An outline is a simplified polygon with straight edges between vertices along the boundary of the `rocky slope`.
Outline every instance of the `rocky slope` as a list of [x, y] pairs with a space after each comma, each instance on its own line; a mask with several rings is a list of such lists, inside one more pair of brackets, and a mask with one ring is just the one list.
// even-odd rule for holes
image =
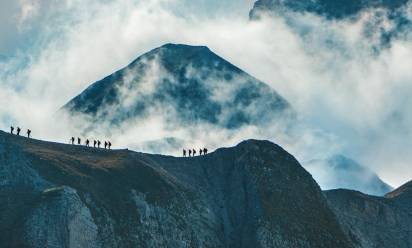
[[345, 232], [355, 246], [361, 248], [377, 247], [394, 248], [403, 248], [412, 247], [412, 182], [411, 182], [388, 194], [384, 197], [376, 197], [364, 194], [356, 191], [346, 190], [336, 190], [326, 191], [325, 194], [332, 208], [339, 220]]
[[270, 125], [273, 121], [282, 119], [291, 113], [289, 103], [267, 85], [251, 76], [214, 53], [208, 47], [173, 44], [166, 44], [141, 56], [124, 68], [93, 84], [65, 105], [63, 109], [72, 114], [82, 114], [92, 119], [91, 123], [100, 123], [121, 124], [130, 121], [148, 119], [155, 116], [163, 118], [168, 127], [173, 128], [200, 124], [231, 129], [236, 129], [246, 125]]
[[366, 167], [361, 165], [353, 160], [341, 155], [336, 155], [327, 159], [313, 160], [304, 164], [305, 168], [311, 173], [322, 188], [326, 190], [342, 188], [343, 189], [348, 189], [357, 190], [367, 194], [382, 196], [393, 190], [393, 188], [381, 180], [378, 175]]
[[252, 140], [243, 142], [235, 147], [222, 149], [202, 157], [180, 158], [146, 154], [122, 150], [111, 151], [30, 140], [0, 132], [0, 234], [0, 247], [326, 247], [352, 247], [339, 225], [317, 184], [292, 156], [272, 142]]

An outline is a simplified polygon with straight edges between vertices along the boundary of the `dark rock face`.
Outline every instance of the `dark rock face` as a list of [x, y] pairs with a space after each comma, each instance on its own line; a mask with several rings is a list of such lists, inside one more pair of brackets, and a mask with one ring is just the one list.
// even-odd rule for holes
[[235, 147], [222, 149], [202, 157], [180, 158], [143, 154], [124, 150], [108, 151], [29, 140], [0, 132], [0, 199], [2, 203], [0, 210], [0, 228], [3, 234], [0, 239], [0, 247], [38, 247], [42, 246], [67, 247], [352, 247], [339, 225], [317, 184], [290, 154], [274, 144], [266, 141], [247, 140]]
[[322, 188], [326, 190], [339, 188], [357, 190], [367, 194], [382, 196], [394, 189], [384, 182], [372, 171], [366, 167], [361, 165], [353, 160], [341, 155], [336, 155], [324, 160], [312, 160], [305, 164], [305, 168], [314, 176], [316, 181], [320, 184]]
[[262, 13], [276, 11], [281, 11], [282, 9], [286, 9], [298, 12], [309, 12], [325, 16], [328, 18], [333, 18], [340, 19], [354, 16], [358, 14], [362, 11], [371, 8], [382, 8], [394, 11], [401, 7], [406, 5], [410, 0], [332, 0], [263, 0], [259, 0], [254, 4], [254, 8], [250, 12], [250, 18], [257, 18], [261, 12]]
[[286, 101], [267, 85], [254, 78], [215, 54], [206, 47], [171, 44], [167, 44], [142, 55], [125, 68], [93, 84], [63, 107], [71, 113], [82, 113], [92, 118], [94, 123], [103, 121], [113, 124], [120, 124], [126, 121], [136, 119], [143, 119], [154, 115], [163, 117], [170, 127], [181, 125], [187, 125], [200, 123], [214, 125], [218, 127], [233, 129], [246, 125], [258, 125], [280, 119], [290, 114], [290, 106]]
[[363, 194], [359, 192], [347, 190], [336, 190], [326, 191], [325, 195], [339, 220], [347, 235], [355, 246], [364, 248], [369, 247], [405, 248], [412, 247], [412, 188], [411, 183], [409, 183], [383, 197], [376, 197]]

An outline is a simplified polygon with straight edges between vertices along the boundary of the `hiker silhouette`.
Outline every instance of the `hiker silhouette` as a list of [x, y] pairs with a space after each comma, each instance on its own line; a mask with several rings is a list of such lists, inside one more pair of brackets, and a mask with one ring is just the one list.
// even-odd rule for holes
[[192, 152], [193, 156], [197, 155], [196, 154], [196, 150], [194, 148]]
[[71, 144], [74, 145], [75, 138], [73, 137], [71, 137]]
[[81, 145], [81, 138], [78, 137], [77, 139], [78, 143], [78, 145]]
[[101, 142], [99, 139], [97, 142], [98, 148], [100, 148]]
[[183, 149], [183, 157], [186, 157], [186, 151], [187, 150]]
[[104, 145], [104, 149], [108, 148], [107, 147], [107, 142], [105, 140]]
[[17, 134], [19, 137], [21, 129], [20, 127], [17, 127]]
[[189, 149], [188, 151], [189, 153], [189, 158], [191, 156], [192, 152], [193, 151]]
[[27, 131], [27, 137], [30, 138], [31, 132], [31, 130], [29, 128]]
[[205, 147], [203, 150], [203, 154], [205, 155], [209, 152], [208, 151]]
[[90, 142], [87, 138], [86, 142], [86, 146], [89, 147], [89, 144]]
[[203, 150], [201, 149], [199, 149], [199, 153], [201, 157], [202, 155]]
[[14, 127], [12, 125], [10, 128], [10, 132], [12, 135], [14, 131]]
[[108, 141], [108, 149], [110, 150], [112, 145], [110, 141]]
[[93, 145], [94, 149], [96, 146], [97, 142], [98, 141], [94, 140]]

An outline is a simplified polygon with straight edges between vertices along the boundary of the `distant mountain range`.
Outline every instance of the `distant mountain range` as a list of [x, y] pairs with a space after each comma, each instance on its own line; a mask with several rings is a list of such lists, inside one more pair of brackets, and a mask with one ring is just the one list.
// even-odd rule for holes
[[250, 13], [250, 18], [257, 18], [261, 13], [280, 12], [283, 10], [290, 10], [298, 12], [309, 12], [324, 16], [328, 18], [339, 19], [352, 17], [367, 9], [374, 8], [381, 8], [386, 9], [392, 12], [396, 11], [401, 7], [405, 6], [410, 0], [257, 0], [255, 3], [253, 8]]
[[341, 155], [337, 155], [328, 159], [322, 160], [312, 160], [305, 164], [305, 168], [312, 174], [317, 182], [321, 185], [322, 189], [336, 189], [340, 188], [357, 190], [367, 194], [382, 196], [391, 191], [393, 188], [384, 182], [372, 171], [366, 167], [361, 165], [353, 160]]
[[103, 122], [118, 125], [129, 121], [140, 120], [153, 116], [162, 116], [169, 128], [205, 124], [227, 129], [236, 129], [246, 125], [255, 125], [259, 126], [270, 125], [273, 121], [285, 119], [293, 115], [290, 104], [275, 91], [268, 86], [217, 55], [206, 47], [174, 44], [166, 44], [141, 56], [124, 68], [93, 84], [65, 105], [63, 109], [73, 114], [78, 113], [86, 115], [96, 123]]

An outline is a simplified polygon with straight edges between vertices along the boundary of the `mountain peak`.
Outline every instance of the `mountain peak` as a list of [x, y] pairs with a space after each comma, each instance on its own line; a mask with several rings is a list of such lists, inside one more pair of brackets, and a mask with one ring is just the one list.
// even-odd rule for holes
[[207, 46], [199, 45], [191, 45], [179, 43], [167, 43], [158, 48], [158, 49], [162, 49], [183, 50], [189, 50], [187, 49], [202, 51], [211, 51]]
[[[169, 43], [154, 49], [140, 56], [126, 67], [93, 84], [65, 105], [63, 109], [69, 111], [71, 115], [78, 113], [87, 115], [93, 120], [90, 125], [97, 125], [94, 123], [104, 123], [120, 125], [127, 121], [142, 120], [154, 113], [166, 120], [168, 125], [173, 127], [205, 124], [220, 128], [235, 129], [248, 125], [270, 125], [272, 121], [281, 119], [286, 120], [290, 117], [292, 112], [289, 103], [274, 90], [268, 86], [217, 55], [205, 46], [195, 46]], [[159, 114], [159, 109], [167, 110]]]

